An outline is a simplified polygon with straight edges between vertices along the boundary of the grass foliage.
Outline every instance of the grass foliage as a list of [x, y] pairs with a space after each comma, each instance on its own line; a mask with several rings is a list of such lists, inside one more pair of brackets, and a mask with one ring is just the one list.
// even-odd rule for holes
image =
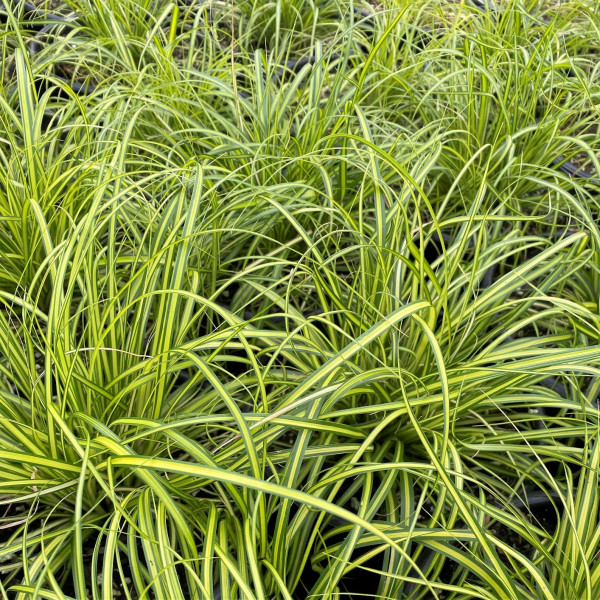
[[0, 593], [1, 599], [292, 600], [308, 598], [590, 600], [600, 598], [600, 320], [599, 137], [600, 77], [600, 12], [594, 0], [465, 2], [384, 0], [373, 4], [336, 0], [71, 0], [28, 3], [4, 0], [1, 43], [0, 158]]

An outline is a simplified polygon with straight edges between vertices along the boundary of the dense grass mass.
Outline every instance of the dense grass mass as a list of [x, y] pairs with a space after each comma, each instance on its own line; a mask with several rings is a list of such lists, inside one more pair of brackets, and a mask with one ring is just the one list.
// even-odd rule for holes
[[0, 169], [0, 599], [184, 600], [425, 599], [597, 600], [600, 596], [600, 195], [600, 4], [593, 0], [537, 1], [347, 0], [4, 0], [1, 12]]

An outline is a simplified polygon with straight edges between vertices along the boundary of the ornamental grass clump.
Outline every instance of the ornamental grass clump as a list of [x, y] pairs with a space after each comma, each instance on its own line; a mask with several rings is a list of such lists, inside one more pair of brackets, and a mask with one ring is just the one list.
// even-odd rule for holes
[[428, 599], [595, 600], [600, 593], [600, 355], [599, 104], [600, 13], [596, 2], [416, 2], [149, 0], [61, 0], [57, 2], [4, 0], [0, 102], [0, 597], [4, 600], [181, 600]]

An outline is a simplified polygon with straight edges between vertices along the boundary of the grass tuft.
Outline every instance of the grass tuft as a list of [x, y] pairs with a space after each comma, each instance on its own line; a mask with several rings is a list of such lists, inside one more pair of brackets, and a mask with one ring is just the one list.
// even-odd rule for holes
[[4, 1], [2, 7], [0, 120], [0, 597], [4, 600], [180, 600], [428, 599], [595, 600], [600, 594], [599, 480], [600, 394], [600, 140], [598, 128], [600, 13], [596, 2], [492, 2], [292, 0], [110, 0]]

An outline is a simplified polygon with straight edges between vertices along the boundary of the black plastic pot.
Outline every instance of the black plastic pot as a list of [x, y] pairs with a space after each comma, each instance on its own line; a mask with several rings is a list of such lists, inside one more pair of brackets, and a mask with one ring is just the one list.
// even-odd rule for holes
[[546, 492], [538, 489], [526, 491], [524, 499], [518, 498], [513, 499], [511, 503], [513, 507], [530, 516], [534, 523], [545, 528], [549, 532], [555, 531], [558, 524], [558, 520], [563, 507], [559, 494], [553, 491]]
[[581, 168], [576, 166], [573, 162], [569, 160], [565, 160], [563, 156], [559, 156], [553, 160], [553, 164], [558, 167], [559, 170], [571, 177], [586, 179], [593, 179], [593, 175], [585, 170]]
[[20, 0], [4, 0], [2, 7], [3, 8], [5, 4], [11, 4], [13, 11], [17, 10], [22, 6], [23, 16], [30, 19], [37, 17], [42, 18], [47, 21], [62, 22], [66, 21], [65, 17], [41, 10], [34, 5], [28, 2], [23, 2]]
[[[38, 53], [41, 49], [41, 40], [58, 28], [68, 28], [77, 26], [79, 24], [77, 15], [73, 13], [67, 17], [43, 11], [28, 2], [20, 2], [20, 0], [8, 0], [16, 10], [21, 5], [23, 9], [23, 16], [33, 21], [37, 17], [49, 22], [45, 24], [41, 23], [37, 24], [39, 30], [29, 44], [29, 50], [34, 55]], [[75, 81], [71, 81], [59, 75], [52, 75], [53, 78], [62, 82], [68, 86], [77, 94], [81, 94], [85, 95], [93, 92], [96, 88], [91, 84], [85, 84]], [[14, 91], [11, 88], [9, 95]]]

